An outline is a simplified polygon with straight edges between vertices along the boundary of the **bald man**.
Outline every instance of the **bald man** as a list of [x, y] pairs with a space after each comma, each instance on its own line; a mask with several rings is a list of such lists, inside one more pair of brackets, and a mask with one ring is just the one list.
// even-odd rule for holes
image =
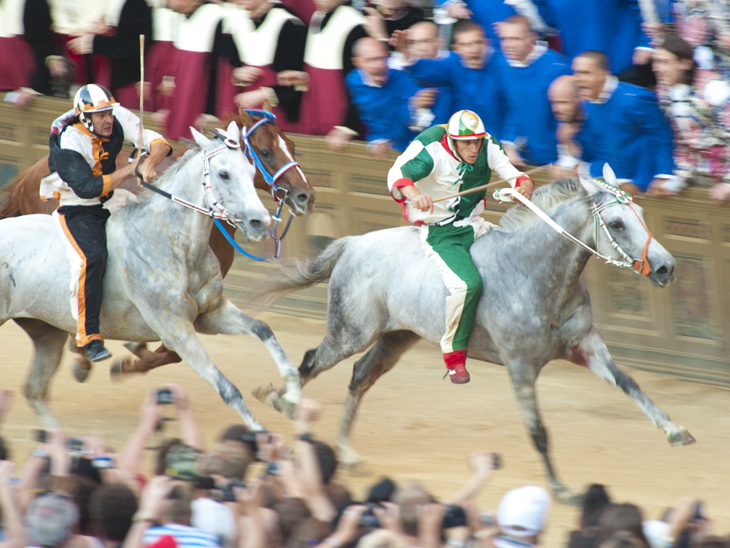
[[352, 61], [355, 68], [346, 78], [347, 87], [351, 98], [366, 129], [366, 139], [370, 150], [380, 157], [385, 157], [388, 148], [403, 152], [417, 133], [411, 129], [415, 124], [414, 115], [418, 109], [430, 107], [434, 96], [426, 90], [420, 90], [407, 73], [387, 67], [389, 51], [386, 43], [365, 36], [355, 43]]
[[563, 75], [554, 80], [548, 89], [548, 96], [553, 114], [558, 124], [556, 135], [558, 146], [558, 161], [550, 170], [551, 177], [555, 178], [577, 176], [577, 167], [582, 156], [582, 148], [576, 139], [583, 127], [583, 117], [579, 99], [577, 82], [572, 75]]

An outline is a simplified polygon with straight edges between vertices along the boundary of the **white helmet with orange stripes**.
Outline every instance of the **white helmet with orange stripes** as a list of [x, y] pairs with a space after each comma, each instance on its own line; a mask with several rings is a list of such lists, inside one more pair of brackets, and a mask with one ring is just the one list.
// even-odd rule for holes
[[74, 102], [75, 112], [79, 115], [79, 119], [89, 131], [94, 132], [93, 123], [90, 114], [110, 110], [119, 105], [112, 96], [111, 92], [101, 85], [95, 84], [88, 84], [81, 87], [75, 95]]

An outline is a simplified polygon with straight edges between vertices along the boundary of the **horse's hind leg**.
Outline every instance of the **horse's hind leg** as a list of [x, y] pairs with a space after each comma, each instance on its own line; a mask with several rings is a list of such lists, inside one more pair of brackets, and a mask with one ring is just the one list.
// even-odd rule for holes
[[694, 437], [683, 427], [672, 422], [669, 416], [656, 406], [652, 400], [643, 392], [634, 379], [617, 367], [609, 352], [604, 340], [594, 327], [588, 334], [576, 347], [572, 348], [571, 360], [580, 365], [586, 365], [596, 374], [614, 386], [618, 387], [634, 400], [641, 410], [652, 420], [653, 424], [664, 431], [671, 445], [686, 445], [696, 441]]
[[48, 386], [60, 363], [68, 333], [39, 320], [31, 319], [15, 319], [14, 321], [30, 336], [34, 345], [34, 357], [24, 390], [24, 394], [30, 405], [39, 416], [46, 428], [57, 428], [58, 424], [48, 408], [47, 403]]
[[335, 440], [341, 462], [348, 466], [355, 466], [361, 460], [350, 444], [350, 435], [353, 423], [362, 398], [379, 377], [392, 369], [402, 355], [421, 338], [411, 331], [394, 331], [382, 335], [364, 356], [355, 363], [346, 401]]
[[168, 349], [164, 345], [160, 345], [154, 352], [147, 349], [146, 343], [125, 343], [125, 347], [138, 359], [126, 356], [115, 362], [110, 369], [110, 373], [113, 380], [120, 380], [122, 375], [141, 373], [145, 373], [153, 369], [172, 363], [178, 363], [182, 360], [177, 353]]

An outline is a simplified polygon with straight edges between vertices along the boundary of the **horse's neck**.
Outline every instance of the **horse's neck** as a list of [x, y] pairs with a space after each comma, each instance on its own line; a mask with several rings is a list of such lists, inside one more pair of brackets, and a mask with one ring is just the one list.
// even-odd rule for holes
[[[535, 282], [541, 285], [547, 301], [552, 301], [559, 308], [571, 294], [572, 295], [590, 256], [589, 252], [566, 238], [551, 228], [543, 221], [537, 219], [531, 223], [511, 233], [504, 240], [503, 254], [509, 254], [510, 262], [528, 265]], [[589, 245], [593, 244], [591, 216], [587, 208], [574, 204], [564, 204], [555, 209], [552, 217], [564, 230]]]
[[[183, 250], [187, 256], [194, 257], [196, 253], [205, 251], [212, 226], [212, 220], [210, 216], [203, 214], [158, 194], [154, 193], [151, 197], [140, 205], [140, 212], [145, 218], [155, 219], [158, 226], [168, 226], [171, 239], [178, 244], [178, 248]], [[205, 195], [200, 154], [191, 158], [171, 177], [167, 177], [162, 180], [159, 188], [175, 196], [205, 209]]]

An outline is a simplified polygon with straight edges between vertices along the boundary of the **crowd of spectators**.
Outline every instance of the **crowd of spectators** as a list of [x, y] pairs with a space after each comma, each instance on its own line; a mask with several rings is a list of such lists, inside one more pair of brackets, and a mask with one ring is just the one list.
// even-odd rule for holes
[[[0, 436], [0, 545], [4, 548], [42, 547], [47, 548], [168, 548], [185, 547], [278, 548], [332, 547], [427, 548], [469, 547], [480, 548], [526, 548], [543, 545], [540, 540], [550, 521], [551, 496], [541, 487], [529, 485], [506, 491], [494, 512], [481, 511], [473, 500], [500, 466], [496, 453], [477, 451], [468, 458], [472, 473], [458, 493], [439, 502], [421, 482], [399, 483], [387, 477], [372, 485], [362, 501], [337, 476], [338, 463], [334, 449], [311, 434], [320, 410], [318, 403], [305, 399], [298, 405], [294, 427], [296, 440], [290, 449], [281, 435], [271, 432], [254, 433], [237, 423], [222, 430], [213, 447], [205, 451], [190, 401], [179, 386], [172, 384], [146, 394], [138, 426], [119, 452], [112, 451], [99, 436], [70, 440], [61, 430], [40, 431], [38, 444], [18, 470], [10, 459], [10, 450]], [[648, 520], [635, 504], [613, 502], [605, 486], [595, 484], [586, 491], [577, 525], [563, 543], [570, 548], [657, 547], [698, 548], [730, 548], [730, 537], [715, 536], [699, 500], [682, 499], [658, 520]], [[0, 390], [0, 423], [11, 402], [11, 392]], [[179, 437], [171, 437], [161, 425], [174, 418], [179, 426]], [[154, 469], [149, 472], [144, 465], [147, 452], [153, 452]]]
[[[284, 130], [323, 136], [336, 151], [358, 136], [368, 141], [370, 151], [382, 158], [390, 148], [401, 152], [422, 129], [444, 122], [458, 109], [471, 109], [481, 116], [488, 132], [501, 141], [514, 165], [554, 163], [553, 175], [600, 174], [605, 161], [612, 166], [621, 184], [634, 194], [673, 195], [693, 183], [709, 184], [711, 197], [721, 203], [730, 200], [730, 5], [710, 0], [117, 0], [103, 3], [86, 0], [9, 0], [0, 5], [0, 90], [10, 91], [5, 98], [23, 106], [37, 93], [65, 96], [77, 85], [92, 81], [106, 85], [125, 107], [139, 106], [139, 34], [146, 36], [144, 105], [165, 126], [168, 138], [189, 137], [189, 127], [238, 108], [272, 108]], [[552, 83], [562, 103], [556, 104], [549, 91]]]

